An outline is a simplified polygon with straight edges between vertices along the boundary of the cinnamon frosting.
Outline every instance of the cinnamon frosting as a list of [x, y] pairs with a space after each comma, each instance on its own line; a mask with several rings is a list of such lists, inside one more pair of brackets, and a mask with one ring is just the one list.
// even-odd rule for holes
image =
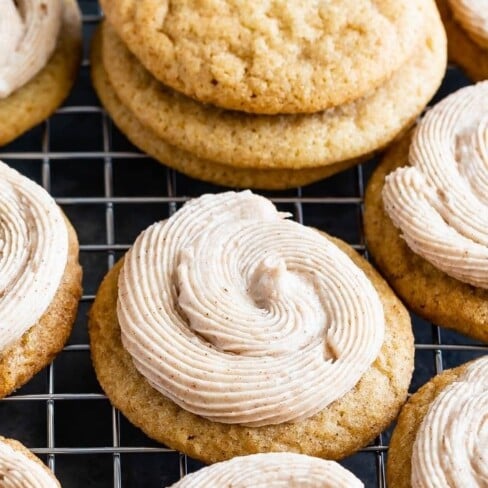
[[448, 386], [441, 392], [430, 406], [417, 434], [413, 449], [412, 466], [412, 488], [482, 488], [488, 486], [488, 357], [485, 356], [471, 364], [460, 378]]
[[268, 453], [237, 457], [229, 461], [218, 463], [187, 476], [170, 488], [199, 488], [203, 487], [224, 488], [277, 488], [281, 487], [296, 488], [359, 488], [364, 487], [363, 483], [350, 472], [337, 463], [308, 456], [290, 453]]
[[60, 488], [59, 484], [54, 477], [47, 472], [41, 465], [31, 459], [21, 452], [12, 448], [12, 447], [4, 442], [0, 441], [0, 487], [5, 488]]
[[475, 42], [482, 47], [488, 49], [488, 0], [448, 0], [455, 19]]
[[0, 355], [4, 349], [20, 337], [40, 319], [52, 301], [60, 284], [68, 260], [68, 233], [62, 212], [45, 190], [0, 161]]
[[55, 48], [61, 24], [62, 0], [0, 0], [0, 99], [5, 98], [32, 79], [46, 64]]
[[461, 281], [483, 288], [488, 288], [488, 81], [462, 89], [445, 99], [428, 112], [419, 125], [413, 138], [409, 155], [410, 167], [400, 168], [387, 176], [382, 195], [385, 209], [396, 227], [400, 229], [403, 237], [410, 249], [447, 274]]
[[361, 270], [328, 239], [317, 231], [288, 220], [266, 199], [247, 191], [207, 195], [190, 201], [168, 220], [154, 224], [140, 235], [126, 257], [120, 273], [117, 312], [124, 346], [131, 356], [136, 367], [154, 388], [186, 410], [215, 421], [256, 426], [301, 420], [316, 413], [351, 390], [376, 358], [383, 342], [384, 328], [383, 308], [377, 292]]

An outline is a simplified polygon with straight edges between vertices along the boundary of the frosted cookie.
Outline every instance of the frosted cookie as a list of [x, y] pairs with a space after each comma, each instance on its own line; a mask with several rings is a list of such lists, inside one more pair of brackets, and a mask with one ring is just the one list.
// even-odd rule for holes
[[485, 486], [488, 469], [488, 452], [486, 448], [486, 418], [488, 414], [488, 357], [484, 357], [453, 369], [447, 370], [435, 377], [417, 391], [403, 408], [392, 437], [388, 454], [387, 477], [389, 486], [397, 488], [416, 488], [420, 487], [439, 488], [463, 488], [468, 486], [479, 487]]
[[482, 341], [488, 341], [488, 104], [488, 81], [462, 89], [449, 96], [429, 111], [413, 134], [391, 149], [377, 169], [369, 183], [366, 194], [365, 229], [368, 247], [380, 270], [405, 303], [417, 314], [437, 324], [448, 327]]
[[269, 114], [314, 112], [337, 106], [366, 95], [379, 86], [406, 63], [413, 54], [429, 28], [423, 10], [432, 0], [384, 0], [380, 3], [367, 0], [337, 0], [311, 3], [297, 0], [252, 2], [247, 0], [189, 0], [185, 1], [133, 0], [121, 2], [117, 0], [103, 0], [101, 4], [108, 19], [131, 50], [156, 78], [172, 88], [198, 100], [228, 109]]
[[28, 488], [59, 488], [61, 486], [50, 469], [42, 463], [42, 461], [33, 454], [20, 443], [14, 440], [4, 438], [0, 436], [0, 486], [7, 488], [11, 487]]
[[69, 336], [74, 322], [81, 293], [81, 269], [78, 263], [78, 244], [75, 232], [60, 209], [44, 189], [0, 161], [0, 398], [4, 397], [27, 382], [32, 376], [52, 361], [54, 357], [63, 347]]
[[417, 52], [390, 80], [371, 93], [348, 104], [315, 114], [274, 116], [255, 115], [223, 110], [196, 102], [171, 90], [160, 83], [146, 70], [124, 45], [109, 24], [103, 23], [103, 41], [102, 58], [106, 73], [117, 96], [145, 127], [150, 129], [166, 142], [198, 157], [237, 168], [274, 169], [286, 170], [322, 167], [368, 156], [385, 146], [416, 119], [437, 89], [443, 77], [446, 63], [446, 44], [444, 31], [434, 4], [430, 3], [429, 16], [431, 28], [422, 38]]
[[41, 0], [19, 0], [5, 0], [2, 5], [2, 13], [0, 23], [0, 145], [6, 144], [47, 118], [65, 99], [72, 87], [81, 60], [81, 17], [76, 0], [52, 0], [48, 2]]
[[364, 488], [363, 483], [350, 472], [337, 463], [299, 454], [287, 453], [269, 453], [238, 457], [202, 469], [195, 473], [186, 476], [169, 488], [198, 488], [206, 486], [217, 488], [250, 488], [258, 486], [277, 488], [298, 486], [302, 488]]
[[187, 203], [167, 221], [156, 223], [141, 234], [129, 252], [105, 277], [90, 313], [89, 324], [92, 358], [99, 382], [113, 404], [150, 437], [204, 461], [213, 462], [256, 452], [292, 451], [334, 459], [344, 457], [371, 441], [394, 419], [406, 396], [413, 368], [413, 340], [408, 313], [372, 267], [343, 242], [289, 220], [267, 200], [248, 192], [206, 195]]
[[162, 139], [149, 128], [145, 127], [127, 107], [119, 99], [109, 81], [100, 58], [100, 40], [98, 34], [92, 43], [91, 69], [93, 85], [103, 105], [119, 129], [128, 137], [131, 142], [143, 151], [164, 164], [194, 178], [225, 186], [243, 188], [259, 188], [277, 190], [302, 186], [317, 181], [353, 166], [361, 162], [362, 158], [319, 168], [308, 168], [296, 170], [290, 169], [267, 169], [235, 168], [231, 166], [200, 158], [169, 143]]
[[480, 81], [488, 78], [488, 2], [484, 0], [437, 0], [438, 5], [448, 37], [448, 46], [449, 58], [465, 70], [469, 77], [476, 81]]

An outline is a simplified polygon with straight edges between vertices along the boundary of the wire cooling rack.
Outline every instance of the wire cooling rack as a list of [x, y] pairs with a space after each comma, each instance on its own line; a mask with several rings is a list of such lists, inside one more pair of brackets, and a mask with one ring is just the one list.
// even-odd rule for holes
[[[102, 16], [94, 0], [80, 1], [84, 15], [85, 57], [77, 85], [65, 106], [46, 122], [8, 146], [0, 149], [0, 158], [41, 184], [55, 197], [75, 226], [80, 240], [80, 257], [84, 270], [84, 293], [77, 322], [70, 342], [52, 364], [14, 395], [0, 402], [0, 434], [19, 439], [44, 459], [56, 473], [65, 488], [84, 487], [164, 487], [200, 467], [199, 463], [153, 442], [132, 426], [110, 404], [100, 389], [90, 363], [86, 315], [103, 275], [128, 248], [140, 231], [153, 222], [171, 214], [187, 199], [205, 192], [217, 192], [223, 189], [189, 179], [153, 161], [136, 150], [113, 126], [98, 102], [90, 86], [87, 41]], [[320, 183], [292, 191], [265, 193], [281, 208], [292, 212], [299, 222], [320, 228], [347, 241], [360, 252], [366, 253], [362, 228], [363, 194], [371, 163], [343, 173]], [[486, 348], [461, 336], [440, 329], [414, 317], [414, 328], [416, 339], [416, 365], [412, 386], [413, 391], [445, 367], [452, 367], [487, 352]], [[390, 434], [389, 430], [357, 454], [343, 461], [369, 487], [385, 488], [385, 460]], [[436, 100], [469, 82], [460, 73], [451, 67]]]

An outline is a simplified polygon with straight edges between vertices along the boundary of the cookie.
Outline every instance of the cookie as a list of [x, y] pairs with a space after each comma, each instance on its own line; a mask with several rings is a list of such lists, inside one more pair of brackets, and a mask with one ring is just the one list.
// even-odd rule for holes
[[[435, 399], [449, 386], [461, 378], [474, 361], [452, 369], [446, 370], [432, 379], [411, 396], [409, 400], [402, 409], [392, 436], [388, 453], [387, 472], [387, 479], [388, 485], [397, 488], [410, 488], [412, 475], [412, 456], [414, 443], [423, 420]], [[453, 446], [454, 450], [459, 446]]]
[[89, 328], [92, 359], [99, 382], [115, 407], [121, 410], [126, 417], [150, 437], [195, 458], [210, 463], [250, 453], [287, 451], [298, 452], [330, 459], [338, 459], [350, 454], [374, 439], [395, 417], [406, 396], [413, 368], [413, 339], [408, 313], [386, 284], [366, 261], [341, 240], [333, 239], [334, 243], [362, 269], [379, 294], [385, 313], [385, 337], [378, 357], [352, 390], [313, 416], [297, 422], [253, 427], [211, 421], [183, 409], [153, 388], [135, 367], [132, 357], [122, 345], [121, 332], [116, 313], [119, 275], [123, 264], [122, 260], [107, 274], [100, 287], [89, 315]]
[[0, 436], [0, 480], [4, 486], [36, 486], [46, 488], [60, 488], [60, 485], [53, 473], [41, 460], [19, 442], [15, 440], [5, 438]]
[[408, 156], [412, 135], [410, 134], [389, 150], [369, 181], [365, 197], [365, 214], [364, 218], [365, 232], [368, 248], [376, 264], [388, 282], [410, 309], [418, 315], [436, 324], [446, 327], [484, 342], [488, 342], [488, 290], [475, 287], [452, 278], [410, 250], [399, 232], [385, 212], [381, 194], [386, 175], [399, 167], [408, 166]]
[[238, 168], [275, 169], [295, 169], [316, 168], [366, 156], [386, 145], [414, 121], [438, 88], [444, 74], [446, 62], [446, 42], [443, 27], [434, 5], [429, 3], [425, 4], [429, 15], [430, 32], [423, 36], [421, 44], [413, 57], [394, 74], [390, 80], [373, 92], [348, 104], [316, 114], [276, 116], [254, 115], [223, 110], [196, 102], [167, 88], [151, 76], [123, 44], [109, 24], [104, 23], [102, 57], [106, 72], [117, 96], [142, 124], [150, 129], [166, 142], [198, 157]]
[[204, 486], [211, 486], [215, 488], [231, 487], [236, 488], [248, 488], [252, 486], [291, 486], [299, 484], [301, 488], [312, 488], [316, 487], [329, 488], [339, 487], [356, 488], [364, 488], [364, 484], [350, 472], [337, 463], [308, 456], [290, 453], [270, 453], [239, 457], [201, 469], [195, 473], [189, 474], [169, 488], [196, 488]]
[[291, 1], [255, 3], [243, 0], [189, 1], [180, 2], [152, 0], [103, 0], [101, 4], [107, 17], [127, 45], [156, 78], [172, 88], [198, 100], [228, 109], [267, 114], [313, 112], [340, 105], [367, 94], [385, 81], [412, 56], [427, 29], [423, 10], [432, 0], [384, 0], [380, 4], [367, 0], [345, 0], [314, 3]]
[[37, 323], [30, 328], [21, 338], [5, 350], [0, 352], [0, 398], [5, 397], [22, 386], [47, 365], [51, 363], [54, 358], [63, 348], [70, 336], [77, 312], [78, 304], [81, 297], [81, 268], [78, 262], [78, 243], [76, 234], [70, 223], [66, 220], [69, 236], [69, 254], [68, 261], [61, 283], [52, 303]]
[[488, 49], [485, 49], [472, 40], [459, 24], [454, 20], [452, 12], [448, 4], [447, 0], [436, 0], [446, 31], [448, 38], [448, 47], [449, 59], [461, 67], [473, 81], [479, 81], [488, 79]]
[[0, 162], [0, 223], [3, 249], [8, 251], [0, 254], [0, 268], [2, 272], [2, 281], [0, 285], [0, 314], [1, 318], [0, 353], [0, 399], [23, 385], [32, 377], [51, 362], [67, 341], [74, 323], [81, 294], [81, 268], [78, 262], [79, 248], [76, 234], [72, 226], [50, 196], [33, 182]]
[[30, 81], [5, 99], [0, 99], [0, 146], [7, 144], [51, 115], [69, 94], [75, 79], [81, 59], [81, 16], [76, 0], [64, 0], [63, 19], [57, 46], [47, 65]]
[[150, 128], [144, 126], [129, 109], [125, 107], [114, 91], [104, 70], [100, 55], [101, 41], [99, 35], [94, 38], [92, 46], [92, 77], [94, 86], [100, 99], [117, 126], [129, 139], [136, 146], [160, 162], [189, 176], [223, 186], [246, 188], [258, 188], [276, 190], [296, 187], [305, 185], [332, 175], [360, 163], [363, 159], [352, 160], [320, 168], [309, 168], [297, 170], [278, 169], [254, 169], [238, 168], [199, 158], [166, 142], [155, 134]]

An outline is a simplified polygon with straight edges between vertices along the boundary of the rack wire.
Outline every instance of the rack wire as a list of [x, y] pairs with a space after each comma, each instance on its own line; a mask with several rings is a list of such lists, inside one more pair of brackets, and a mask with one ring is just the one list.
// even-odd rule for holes
[[[79, 317], [72, 339], [58, 358], [26, 387], [0, 402], [0, 433], [16, 437], [42, 456], [59, 477], [64, 487], [158, 487], [167, 485], [201, 465], [181, 454], [154, 443], [130, 425], [108, 401], [97, 385], [90, 367], [86, 330], [86, 312], [93, 299], [99, 280], [133, 241], [128, 236], [135, 236], [153, 220], [171, 215], [183, 202], [204, 191], [218, 191], [222, 189], [193, 181], [157, 164], [131, 146], [115, 128], [88, 88], [89, 61], [85, 55], [79, 81], [69, 102], [39, 128], [7, 147], [0, 149], [0, 158], [32, 177], [37, 178], [47, 191], [53, 191], [53, 166], [59, 181], [69, 180], [70, 184], [61, 197], [54, 192], [56, 200], [74, 221], [80, 238], [80, 254], [85, 270], [84, 286], [88, 293], [83, 295]], [[367, 255], [362, 228], [364, 187], [371, 168], [367, 164], [308, 188], [268, 194], [274, 202], [292, 211], [299, 222], [316, 226], [344, 238], [357, 250]], [[436, 373], [487, 352], [486, 347], [413, 318], [416, 341], [416, 367], [412, 386], [414, 390]], [[375, 442], [344, 462], [364, 481], [366, 486], [385, 488], [385, 457], [388, 447], [389, 431], [378, 437]], [[130, 180], [141, 171], [161, 180], [160, 194], [147, 195], [145, 189], [136, 195], [124, 185], [116, 192], [115, 173]], [[82, 0], [84, 30], [88, 36], [102, 17], [93, 0]], [[467, 82], [455, 68], [451, 67], [439, 97]], [[63, 117], [98, 117], [98, 125], [81, 132], [76, 123], [62, 125]], [[102, 208], [103, 225], [93, 224], [87, 233], [86, 226], [93, 213], [83, 214], [83, 209]], [[101, 175], [93, 171], [93, 176], [78, 186], [76, 165], [91, 173], [94, 164], [102, 166]], [[66, 143], [82, 149], [53, 148], [53, 138], [59, 141], [66, 132]], [[91, 150], [84, 147], [90, 146], [94, 132], [101, 135], [101, 147]], [[78, 378], [81, 370], [83, 378], [75, 382], [76, 390], [71, 392], [73, 377]], [[88, 409], [90, 413], [85, 426], [81, 419]], [[103, 229], [103, 240], [93, 229]], [[100, 189], [97, 196], [91, 185]], [[145, 218], [148, 206], [153, 210]], [[124, 220], [116, 220], [119, 211]], [[83, 434], [94, 429], [88, 437]]]

